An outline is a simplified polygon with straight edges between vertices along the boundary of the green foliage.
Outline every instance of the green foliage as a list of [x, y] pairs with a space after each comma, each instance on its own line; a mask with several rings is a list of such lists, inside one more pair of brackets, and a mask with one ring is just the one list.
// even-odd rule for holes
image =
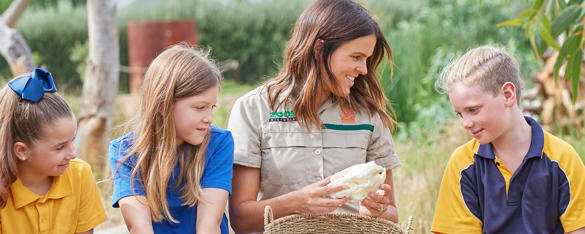
[[[517, 59], [520, 63], [524, 77], [529, 77], [531, 71], [538, 66], [538, 62], [525, 54], [530, 54], [530, 47], [528, 43], [523, 43], [523, 34], [520, 30], [513, 28], [504, 28], [498, 29], [495, 25], [505, 19], [517, 8], [513, 5], [506, 7], [503, 3], [495, 2], [484, 2], [481, 7], [477, 7], [476, 3], [463, 0], [450, 1], [436, 0], [429, 0], [418, 9], [416, 14], [406, 20], [393, 24], [380, 19], [381, 26], [386, 35], [394, 53], [396, 65], [393, 78], [390, 82], [390, 72], [387, 68], [382, 74], [386, 94], [392, 102], [398, 116], [398, 120], [403, 123], [398, 131], [409, 130], [416, 127], [409, 124], [419, 125], [424, 124], [421, 129], [433, 129], [439, 121], [426, 121], [443, 119], [440, 115], [450, 113], [450, 105], [437, 104], [443, 102], [444, 95], [436, 92], [434, 85], [436, 79], [444, 67], [457, 56], [462, 54], [469, 49], [480, 45], [489, 44], [505, 45], [512, 54], [517, 55]], [[438, 106], [448, 109], [426, 117], [422, 112], [428, 109], [434, 109]], [[382, 12], [377, 12], [378, 16], [389, 15]], [[419, 135], [414, 131], [412, 135]]]
[[[526, 32], [526, 37], [530, 42], [535, 53], [539, 58], [549, 46], [560, 53], [555, 64], [554, 73], [555, 80], [557, 79], [559, 71], [563, 63], [567, 64], [564, 79], [571, 80], [572, 86], [572, 101], [575, 102], [578, 94], [578, 90], [583, 54], [583, 44], [585, 40], [583, 29], [585, 10], [581, 0], [573, 0], [569, 1], [561, 0], [534, 0], [532, 7], [523, 11], [515, 18], [502, 22], [497, 26], [522, 26]], [[558, 37], [563, 33], [564, 37]]]
[[89, 55], [89, 41], [85, 41], [84, 43], [78, 42], [77, 41], [71, 50], [71, 51], [69, 55], [69, 58], [72, 62], [77, 64], [76, 70], [78, 74], [82, 75], [85, 74], [86, 66], [86, 61]]
[[[234, 60], [239, 61], [239, 69], [225, 73], [226, 78], [254, 84], [276, 74], [280, 66], [283, 55], [282, 53], [290, 36], [294, 23], [300, 12], [312, 1], [308, 0], [296, 1], [285, 1], [273, 0], [257, 1], [249, 0], [235, 1], [174, 0], [170, 1], [158, 1], [153, 4], [136, 1], [131, 5], [120, 9], [118, 13], [118, 23], [120, 42], [120, 63], [128, 66], [127, 23], [133, 20], [167, 20], [191, 18], [197, 20], [197, 33], [198, 45], [203, 48], [211, 48], [212, 55], [217, 61]], [[44, 7], [29, 6], [17, 24], [17, 28], [23, 35], [32, 51], [38, 54], [38, 66], [44, 66], [54, 74], [57, 85], [70, 92], [79, 93], [81, 88], [85, 58], [79, 57], [87, 54], [83, 51], [87, 44], [87, 11], [84, 5], [76, 6], [67, 1], [59, 1], [57, 5]], [[0, 77], [12, 77], [8, 65], [0, 62]], [[128, 75], [121, 72], [120, 83], [121, 91], [128, 91]], [[287, 9], [277, 11], [273, 9]]]
[[[382, 64], [380, 71], [385, 92], [393, 104], [401, 124], [399, 131], [411, 129], [432, 129], [443, 114], [449, 116], [450, 108], [444, 96], [435, 91], [434, 84], [436, 77], [448, 62], [468, 49], [483, 44], [504, 44], [517, 57], [525, 77], [538, 65], [533, 56], [525, 56], [530, 53], [529, 42], [523, 43], [524, 34], [516, 28], [499, 29], [494, 26], [508, 17], [518, 9], [517, 4], [506, 7], [500, 2], [484, 2], [480, 8], [475, 3], [463, 0], [424, 0], [402, 1], [370, 0], [362, 2], [377, 19], [392, 48], [395, 59], [394, 76], [391, 80], [389, 63]], [[211, 48], [212, 55], [217, 61], [238, 60], [239, 69], [224, 74], [227, 80], [255, 84], [275, 75], [281, 66], [283, 52], [297, 17], [312, 0], [289, 1], [271, 0], [235, 0], [215, 1], [193, 0], [170, 0], [151, 2], [135, 1], [132, 5], [121, 8], [118, 12], [118, 25], [120, 41], [120, 64], [128, 66], [127, 23], [134, 20], [167, 20], [193, 18], [197, 20], [198, 43], [200, 47]], [[87, 14], [85, 6], [76, 6], [65, 0], [54, 6], [40, 7], [31, 6], [27, 9], [17, 25], [34, 53], [36, 62], [54, 73], [57, 85], [68, 92], [75, 94], [80, 93], [84, 74], [84, 65], [87, 54]], [[120, 88], [123, 93], [128, 91], [128, 75], [121, 72]], [[8, 66], [0, 62], [0, 76], [11, 77]], [[416, 130], [412, 130], [412, 135], [422, 135]], [[429, 113], [428, 109], [437, 111], [436, 115]], [[418, 127], [408, 125], [418, 121]]]
[[[299, 1], [282, 1], [276, 0], [254, 1], [249, 0], [235, 1], [206, 1], [198, 0], [192, 1], [180, 0], [165, 1], [153, 6], [134, 4], [137, 6], [130, 6], [127, 11], [121, 11], [119, 19], [121, 35], [125, 34], [127, 22], [134, 20], [166, 20], [190, 18], [197, 18], [197, 35], [198, 45], [203, 48], [212, 48], [211, 53], [218, 61], [231, 60], [238, 60], [239, 68], [235, 71], [231, 71], [225, 74], [227, 78], [247, 83], [254, 83], [275, 75], [279, 68], [282, 58], [282, 53], [290, 36], [294, 23], [299, 14], [311, 2], [307, 0]], [[120, 44], [126, 43], [125, 37]], [[120, 47], [128, 48], [124, 44]]]

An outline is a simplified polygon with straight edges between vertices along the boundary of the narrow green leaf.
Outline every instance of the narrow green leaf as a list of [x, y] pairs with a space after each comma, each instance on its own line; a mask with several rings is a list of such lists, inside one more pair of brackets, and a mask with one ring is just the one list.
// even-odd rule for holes
[[580, 6], [572, 5], [563, 10], [560, 15], [556, 18], [552, 24], [550, 29], [551, 35], [555, 38], [562, 32], [566, 30], [575, 22], [576, 22], [581, 14], [582, 9]]
[[540, 59], [538, 48], [536, 44], [535, 38], [534, 34], [533, 36], [529, 38], [530, 43], [533, 50], [533, 51], [538, 58]]
[[537, 42], [536, 40], [538, 47], [539, 51], [537, 52], [539, 52], [539, 56], [542, 57], [542, 56], [548, 47], [547, 43], [546, 43], [539, 38], [537, 38]]
[[543, 3], [543, 0], [536, 0], [533, 6], [533, 9], [538, 10], [540, 9]]
[[551, 32], [549, 31], [549, 27], [546, 26], [551, 24], [548, 20], [548, 16], [547, 18], [544, 14], [541, 18], [542, 20], [537, 23], [537, 29], [538, 33], [543, 40], [550, 46], [556, 50], [560, 50], [560, 46], [555, 39], [551, 36]]
[[532, 18], [534, 15], [534, 14], [538, 13], [538, 10], [537, 10], [530, 8], [528, 9], [527, 9], [521, 12], [517, 17], [517, 19], [522, 19], [528, 17]]
[[529, 38], [534, 37], [534, 24], [532, 23], [530, 23], [525, 25], [525, 34], [527, 39], [531, 39]]
[[517, 19], [513, 19], [502, 22], [496, 25], [497, 27], [512, 26], [519, 26], [523, 24], [524, 22], [524, 20], [516, 18]]
[[576, 20], [574, 21], [577, 22], [581, 22], [585, 15], [585, 9], [584, 9], [581, 7], [580, 13]]
[[577, 35], [572, 35], [564, 42], [559, 52], [559, 54], [555, 63], [553, 74], [554, 74], [555, 80], [555, 82], [558, 77], [558, 72], [568, 54], [573, 53], [579, 46], [581, 36]]
[[556, 15], [555, 5], [556, 7], [555, 1], [551, 0], [550, 0], [546, 2], [546, 5], [544, 10], [544, 14], [548, 15], [549, 16], [551, 20], [556, 19], [557, 13]]
[[541, 18], [541, 21], [544, 27], [550, 30], [547, 31], [551, 32], [550, 31], [551, 24], [549, 19], [547, 15], [543, 14]]
[[572, 77], [572, 103], [575, 104], [578, 94], [578, 90], [580, 78], [581, 68], [582, 63], [583, 53], [580, 49], [578, 49], [572, 59], [573, 60]]
[[479, 5], [481, 8], [482, 4], [482, 0], [479, 0]]
[[571, 56], [571, 54], [568, 54], [567, 59], [567, 64], [565, 68], [565, 74], [564, 79], [566, 80], [570, 80], [573, 74], [572, 72], [574, 63], [574, 57]]

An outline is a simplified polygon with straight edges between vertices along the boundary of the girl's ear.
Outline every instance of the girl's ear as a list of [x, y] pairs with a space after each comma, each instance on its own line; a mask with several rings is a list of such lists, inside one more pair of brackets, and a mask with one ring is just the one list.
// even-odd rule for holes
[[15, 142], [13, 146], [13, 150], [16, 157], [21, 160], [26, 160], [29, 152], [29, 148], [28, 147], [25, 143], [21, 142]]
[[321, 52], [321, 50], [324, 44], [324, 40], [322, 39], [317, 39], [314, 44], [313, 50], [314, 56], [315, 59], [318, 60], [320, 56]]
[[515, 105], [513, 104], [516, 104], [517, 97], [516, 96], [516, 89], [515, 85], [511, 82], [507, 82], [502, 86], [501, 91], [501, 92], [504, 98], [504, 102], [506, 107], [511, 107]]

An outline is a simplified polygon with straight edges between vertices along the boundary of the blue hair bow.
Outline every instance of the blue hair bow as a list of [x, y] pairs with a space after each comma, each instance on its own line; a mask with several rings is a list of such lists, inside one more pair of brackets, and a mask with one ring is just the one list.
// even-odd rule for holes
[[23, 99], [33, 102], [37, 102], [44, 96], [44, 92], [57, 92], [51, 73], [43, 69], [37, 68], [28, 76], [26, 76], [13, 80], [8, 83], [9, 87]]

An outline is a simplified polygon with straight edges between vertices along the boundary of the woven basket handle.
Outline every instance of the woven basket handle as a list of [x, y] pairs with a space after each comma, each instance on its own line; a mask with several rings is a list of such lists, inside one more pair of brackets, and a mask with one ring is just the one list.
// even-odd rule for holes
[[413, 216], [409, 216], [409, 217], [406, 230], [406, 234], [410, 234], [408, 233], [413, 230], [412, 224], [413, 220]]
[[266, 226], [271, 223], [272, 223], [274, 219], [273, 216], [273, 212], [270, 206], [266, 205], [264, 209], [264, 226]]

